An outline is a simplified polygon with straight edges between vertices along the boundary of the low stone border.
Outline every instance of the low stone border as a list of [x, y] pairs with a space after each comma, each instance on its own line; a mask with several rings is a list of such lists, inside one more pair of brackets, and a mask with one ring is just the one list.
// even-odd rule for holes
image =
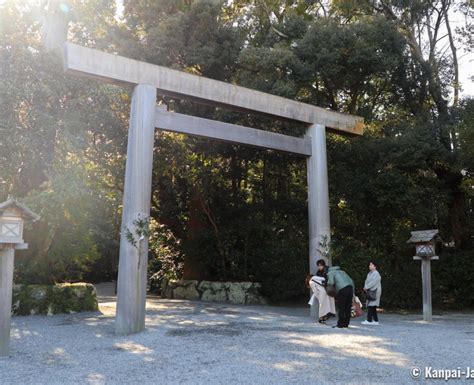
[[38, 285], [13, 285], [12, 312], [13, 315], [23, 315], [44, 314], [49, 315], [61, 313], [71, 313], [91, 311], [98, 311], [97, 295], [95, 286], [88, 283], [74, 283], [72, 284]]
[[253, 282], [218, 282], [190, 280], [181, 280], [177, 281], [163, 279], [161, 289], [161, 297], [171, 299], [180, 299], [197, 300], [226, 303], [256, 305], [267, 304], [267, 301], [260, 293], [261, 284]]

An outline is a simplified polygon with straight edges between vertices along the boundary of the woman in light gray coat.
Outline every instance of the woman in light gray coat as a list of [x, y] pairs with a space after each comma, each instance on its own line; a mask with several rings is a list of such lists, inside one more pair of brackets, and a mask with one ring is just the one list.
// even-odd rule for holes
[[362, 322], [362, 324], [369, 325], [379, 325], [377, 311], [377, 307], [380, 306], [380, 300], [382, 291], [381, 278], [380, 274], [377, 270], [377, 264], [373, 261], [369, 261], [369, 272], [366, 279], [364, 286], [364, 292], [371, 291], [376, 291], [375, 296], [375, 300], [367, 300], [367, 306], [368, 310], [367, 315], [367, 320]]

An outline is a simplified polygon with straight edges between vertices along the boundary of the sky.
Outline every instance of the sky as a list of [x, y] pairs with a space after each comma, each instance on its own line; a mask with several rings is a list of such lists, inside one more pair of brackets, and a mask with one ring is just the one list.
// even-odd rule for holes
[[466, 55], [459, 60], [460, 82], [462, 87], [462, 91], [460, 94], [464, 97], [470, 96], [474, 98], [474, 53], [469, 53], [471, 54]]
[[[458, 50], [458, 57], [460, 77], [460, 82], [462, 89], [460, 93], [461, 97], [465, 97], [469, 96], [474, 97], [474, 52], [468, 53], [462, 51], [464, 50]], [[455, 25], [458, 23], [452, 23]]]

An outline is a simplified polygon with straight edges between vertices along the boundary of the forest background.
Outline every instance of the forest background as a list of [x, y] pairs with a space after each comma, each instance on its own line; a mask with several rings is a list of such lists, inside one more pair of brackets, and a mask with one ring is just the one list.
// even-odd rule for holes
[[[344, 1], [282, 0], [203, 1], [191, 0], [79, 1], [0, 1], [0, 6], [0, 202], [14, 195], [25, 202], [43, 218], [28, 229], [29, 250], [17, 254], [15, 270], [16, 283], [46, 283], [84, 280], [99, 282], [117, 278], [122, 194], [131, 90], [64, 75], [60, 50], [54, 44], [65, 39], [87, 46], [335, 110], [363, 116], [366, 123], [365, 135], [357, 138], [327, 135], [332, 236], [331, 251], [333, 261], [351, 274], [359, 290], [363, 284], [369, 259], [378, 260], [384, 283], [384, 307], [411, 308], [421, 304], [420, 265], [412, 259], [414, 248], [406, 243], [412, 230], [440, 229], [439, 260], [432, 264], [434, 306], [449, 308], [474, 307], [474, 99], [462, 96], [459, 59], [473, 53], [473, 5], [469, 1], [379, 0]], [[308, 271], [306, 160], [296, 156], [156, 131], [151, 220], [150, 275], [155, 283], [164, 278], [262, 282], [264, 294], [274, 301], [294, 300], [308, 294], [303, 281]], [[157, 101], [176, 111], [291, 135], [303, 135], [303, 126], [162, 97]]]

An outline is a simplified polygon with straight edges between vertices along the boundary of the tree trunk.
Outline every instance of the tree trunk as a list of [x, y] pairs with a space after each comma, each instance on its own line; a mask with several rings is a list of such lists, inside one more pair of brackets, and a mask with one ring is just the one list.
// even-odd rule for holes
[[458, 185], [456, 188], [454, 188], [452, 201], [450, 202], [449, 209], [452, 233], [453, 235], [453, 240], [456, 248], [461, 249], [465, 248], [469, 246], [469, 231], [467, 223], [466, 212], [466, 205], [464, 193], [460, 189]]
[[[202, 207], [201, 200], [202, 202], [201, 194], [197, 189], [193, 189], [189, 205], [189, 217], [187, 225], [187, 241], [191, 242], [198, 238], [202, 229], [206, 228], [203, 218]], [[207, 270], [199, 256], [191, 253], [193, 251], [189, 251], [184, 255], [183, 279], [196, 280], [201, 280], [207, 278]]]

